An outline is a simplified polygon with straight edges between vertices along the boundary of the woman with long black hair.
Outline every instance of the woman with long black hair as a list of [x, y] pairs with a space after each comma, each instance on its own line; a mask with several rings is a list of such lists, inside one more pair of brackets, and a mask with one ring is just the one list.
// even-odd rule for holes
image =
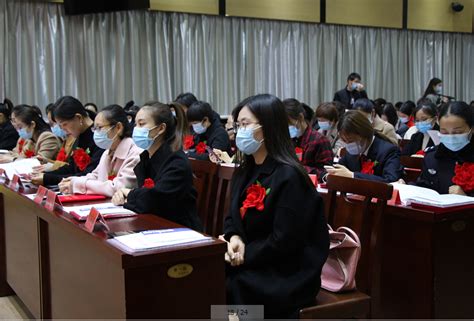
[[233, 116], [236, 121], [236, 144], [243, 156], [239, 158], [240, 166], [236, 171], [232, 181], [232, 195], [230, 211], [225, 220], [224, 237], [229, 243], [225, 258], [229, 265], [227, 276], [227, 298], [229, 304], [250, 305], [264, 305], [265, 318], [298, 318], [299, 309], [312, 303], [320, 287], [320, 273], [328, 254], [328, 233], [323, 211], [323, 203], [307, 173], [296, 157], [288, 129], [288, 118], [283, 103], [277, 98], [271, 95], [258, 95], [246, 99], [234, 109]]

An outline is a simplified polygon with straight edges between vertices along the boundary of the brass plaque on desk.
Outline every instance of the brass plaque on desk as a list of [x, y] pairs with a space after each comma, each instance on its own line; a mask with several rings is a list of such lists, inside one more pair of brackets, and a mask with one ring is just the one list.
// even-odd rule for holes
[[170, 278], [182, 278], [186, 277], [192, 273], [193, 271], [193, 266], [189, 264], [178, 264], [169, 268], [167, 273]]

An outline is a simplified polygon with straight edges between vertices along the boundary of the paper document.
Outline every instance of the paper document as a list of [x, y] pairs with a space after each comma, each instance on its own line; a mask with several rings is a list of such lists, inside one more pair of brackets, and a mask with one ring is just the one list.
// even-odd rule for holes
[[18, 175], [25, 174], [29, 174], [33, 171], [33, 167], [39, 166], [42, 164], [35, 158], [31, 158], [27, 159], [21, 159], [13, 162], [2, 164], [0, 164], [0, 168], [4, 169], [8, 179], [12, 179], [14, 174]]
[[188, 228], [177, 228], [175, 229], [151, 230], [115, 237], [111, 243], [123, 249], [133, 252], [142, 251], [159, 248], [178, 245], [211, 241], [213, 237], [208, 237]]
[[63, 209], [64, 211], [69, 213], [79, 220], [85, 220], [87, 217], [92, 207], [98, 210], [105, 218], [120, 217], [132, 216], [136, 215], [136, 213], [127, 209], [122, 206], [116, 206], [109, 202], [105, 203], [101, 203], [76, 206], [64, 206]]
[[433, 190], [426, 188], [410, 185], [400, 184], [396, 183], [392, 183], [395, 189], [399, 190], [400, 199], [403, 205], [411, 205], [409, 204], [414, 203], [444, 208], [449, 207], [467, 205], [474, 204], [474, 197], [467, 196], [454, 194], [440, 194]]

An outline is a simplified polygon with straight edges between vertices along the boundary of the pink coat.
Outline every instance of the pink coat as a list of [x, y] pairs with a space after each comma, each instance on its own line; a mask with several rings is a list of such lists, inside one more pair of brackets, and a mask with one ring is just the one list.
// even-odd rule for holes
[[[131, 138], [124, 138], [117, 147], [111, 160], [109, 156], [109, 150], [106, 150], [102, 155], [98, 166], [90, 173], [85, 176], [76, 177], [72, 177], [71, 181], [72, 189], [72, 193], [83, 194], [97, 194], [104, 195], [111, 198], [115, 192], [123, 187], [130, 188], [136, 187], [136, 177], [133, 169], [140, 160], [139, 155], [143, 150], [137, 147]], [[116, 176], [112, 180], [108, 180], [110, 176]]]

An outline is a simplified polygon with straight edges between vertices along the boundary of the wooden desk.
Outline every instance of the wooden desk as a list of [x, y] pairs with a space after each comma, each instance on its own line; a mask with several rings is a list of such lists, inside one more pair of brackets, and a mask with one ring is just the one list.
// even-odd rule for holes
[[[381, 306], [372, 306], [372, 318], [464, 318], [474, 318], [474, 209], [467, 209], [444, 213], [438, 213], [428, 210], [422, 210], [409, 207], [388, 205], [385, 215], [384, 225], [382, 229], [383, 238], [382, 255], [382, 270], [380, 290], [380, 298]], [[337, 226], [345, 225], [353, 228], [356, 232], [360, 232], [360, 226], [353, 226], [351, 218], [351, 208], [357, 205], [343, 205], [342, 198], [338, 200], [339, 211], [343, 212]], [[327, 194], [321, 193], [322, 197], [327, 200]]]
[[[152, 251], [133, 256], [120, 251], [106, 242], [106, 233], [99, 231], [91, 234], [84, 230], [83, 225], [67, 214], [49, 212], [24, 196], [1, 185], [0, 190], [0, 295], [10, 295], [12, 288], [35, 318], [135, 318], [210, 318], [211, 305], [225, 304], [225, 264], [223, 258], [226, 247], [225, 243], [217, 240], [207, 243], [176, 247]], [[135, 217], [107, 220], [112, 232], [135, 230], [173, 228], [179, 225], [152, 215], [139, 215]], [[168, 269], [179, 263], [191, 264], [193, 272], [184, 278], [172, 278], [168, 276]]]

